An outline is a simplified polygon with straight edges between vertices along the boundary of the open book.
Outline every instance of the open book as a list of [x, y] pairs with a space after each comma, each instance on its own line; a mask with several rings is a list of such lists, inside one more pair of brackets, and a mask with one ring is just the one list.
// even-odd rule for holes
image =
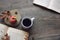
[[39, 5], [40, 5], [53, 10], [59, 13], [60, 13], [60, 7], [59, 3], [60, 5], [60, 0], [34, 0], [33, 3]]
[[3, 35], [6, 35], [7, 32], [8, 36], [10, 36], [10, 40], [24, 40], [28, 39], [29, 34], [27, 32], [20, 30], [9, 27], [5, 26], [7, 25], [0, 24], [0, 40], [3, 40], [1, 39], [5, 36]]

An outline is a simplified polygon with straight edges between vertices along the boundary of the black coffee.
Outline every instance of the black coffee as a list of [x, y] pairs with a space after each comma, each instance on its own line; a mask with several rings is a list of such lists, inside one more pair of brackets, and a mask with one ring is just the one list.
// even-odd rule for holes
[[27, 18], [23, 20], [23, 25], [27, 27], [31, 25], [31, 20]]

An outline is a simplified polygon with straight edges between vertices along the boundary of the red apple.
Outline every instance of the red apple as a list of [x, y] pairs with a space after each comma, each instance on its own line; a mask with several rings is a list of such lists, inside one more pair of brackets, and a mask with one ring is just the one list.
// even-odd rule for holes
[[10, 16], [9, 22], [12, 24], [15, 24], [16, 22], [16, 17], [14, 16]]

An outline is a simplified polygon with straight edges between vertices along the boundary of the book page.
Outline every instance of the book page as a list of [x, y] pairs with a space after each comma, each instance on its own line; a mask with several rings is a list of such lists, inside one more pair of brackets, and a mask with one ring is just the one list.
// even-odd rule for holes
[[6, 25], [0, 24], [0, 40], [3, 40], [1, 39], [5, 36], [3, 35], [6, 35], [8, 28]]
[[[12, 28], [9, 27], [7, 32], [10, 37], [10, 40], [25, 40], [26, 36], [25, 38], [25, 35], [29, 35], [27, 33], [21, 30], [16, 29]], [[27, 37], [28, 39], [28, 36]]]
[[46, 7], [49, 7], [51, 0], [34, 0], [33, 3], [36, 4]]
[[52, 0], [50, 4], [49, 8], [56, 11], [60, 13], [60, 0]]

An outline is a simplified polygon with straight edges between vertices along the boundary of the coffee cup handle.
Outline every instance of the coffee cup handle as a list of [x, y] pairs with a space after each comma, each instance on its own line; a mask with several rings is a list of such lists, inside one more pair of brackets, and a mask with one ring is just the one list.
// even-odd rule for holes
[[32, 17], [31, 20], [33, 21], [35, 18], [36, 17]]

